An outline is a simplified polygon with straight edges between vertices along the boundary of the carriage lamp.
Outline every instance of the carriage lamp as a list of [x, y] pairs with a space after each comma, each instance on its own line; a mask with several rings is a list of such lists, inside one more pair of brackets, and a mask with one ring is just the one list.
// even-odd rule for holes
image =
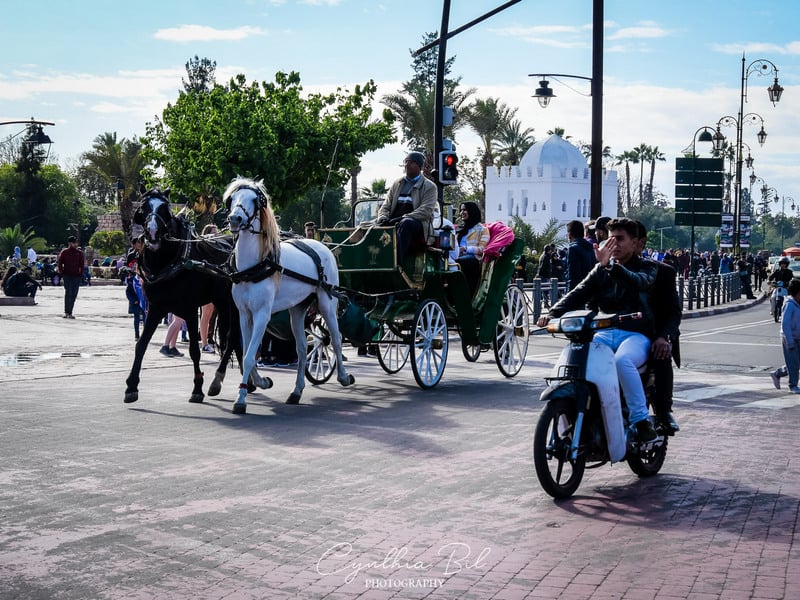
[[449, 225], [445, 225], [439, 232], [439, 246], [442, 251], [449, 252], [452, 248], [451, 239], [452, 233], [452, 229]]

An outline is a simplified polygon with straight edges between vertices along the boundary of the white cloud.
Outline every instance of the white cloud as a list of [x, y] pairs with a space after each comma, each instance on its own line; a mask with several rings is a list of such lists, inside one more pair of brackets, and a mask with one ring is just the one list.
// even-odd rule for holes
[[244, 26], [232, 29], [217, 29], [212, 27], [200, 25], [180, 25], [180, 27], [161, 29], [154, 34], [154, 38], [162, 40], [182, 43], [186, 42], [207, 41], [238, 41], [253, 36], [266, 35], [266, 31], [258, 27]]
[[667, 30], [655, 25], [638, 25], [640, 26], [622, 28], [606, 37], [610, 40], [639, 39], [649, 39], [666, 37], [671, 33]]

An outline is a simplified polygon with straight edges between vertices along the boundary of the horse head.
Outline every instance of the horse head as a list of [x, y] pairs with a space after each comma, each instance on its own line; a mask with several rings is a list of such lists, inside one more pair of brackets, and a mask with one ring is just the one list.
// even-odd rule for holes
[[270, 205], [270, 199], [262, 182], [238, 176], [225, 190], [223, 197], [228, 214], [228, 220], [231, 232], [235, 234], [245, 232], [261, 235], [261, 255], [277, 255], [279, 251], [280, 233], [276, 219]]
[[170, 209], [169, 194], [169, 189], [163, 191], [157, 188], [153, 188], [145, 193], [141, 205], [134, 214], [133, 219], [134, 223], [144, 228], [144, 239], [146, 246], [153, 250], [158, 250], [163, 240], [175, 233], [175, 219]]

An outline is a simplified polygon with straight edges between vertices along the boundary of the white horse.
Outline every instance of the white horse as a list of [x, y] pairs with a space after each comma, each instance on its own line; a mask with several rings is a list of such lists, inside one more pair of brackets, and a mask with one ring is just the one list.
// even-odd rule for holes
[[[298, 404], [305, 385], [305, 370], [307, 363], [307, 340], [305, 330], [305, 314], [311, 300], [316, 300], [317, 309], [327, 324], [336, 356], [338, 381], [345, 387], [354, 383], [354, 378], [344, 370], [340, 334], [337, 319], [337, 297], [330, 292], [339, 282], [336, 259], [324, 244], [312, 239], [303, 239], [296, 245], [291, 241], [281, 242], [279, 229], [266, 191], [262, 182], [238, 176], [222, 194], [229, 211], [228, 219], [231, 231], [237, 235], [234, 253], [236, 267], [232, 294], [239, 311], [244, 355], [243, 360], [243, 376], [237, 400], [232, 407], [235, 414], [245, 414], [248, 378], [251, 374], [257, 386], [265, 390], [273, 385], [269, 378], [260, 376], [255, 368], [256, 356], [271, 315], [284, 310], [289, 310], [292, 331], [295, 339], [298, 363], [295, 387], [286, 404]], [[302, 244], [318, 256], [319, 264], [299, 247]]]

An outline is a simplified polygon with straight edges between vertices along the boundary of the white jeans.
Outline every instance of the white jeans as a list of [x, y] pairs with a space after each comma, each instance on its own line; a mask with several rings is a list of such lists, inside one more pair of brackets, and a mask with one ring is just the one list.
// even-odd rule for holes
[[643, 334], [619, 329], [605, 329], [595, 333], [594, 340], [609, 346], [615, 352], [615, 361], [618, 379], [625, 398], [629, 413], [629, 422], [633, 424], [648, 417], [649, 413], [647, 408], [645, 395], [638, 369], [647, 360], [650, 346], [650, 340]]

